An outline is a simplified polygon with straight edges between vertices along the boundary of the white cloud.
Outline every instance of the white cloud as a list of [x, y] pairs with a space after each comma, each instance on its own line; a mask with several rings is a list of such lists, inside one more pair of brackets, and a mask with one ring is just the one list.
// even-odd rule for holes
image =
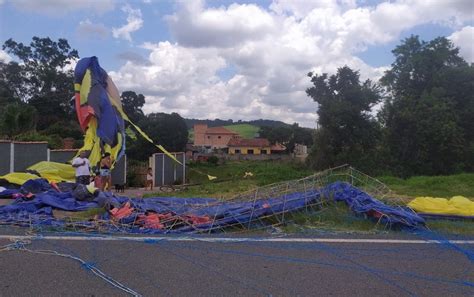
[[4, 50], [0, 49], [0, 61], [5, 63], [9, 63], [12, 59], [10, 55], [6, 52]]
[[[404, 0], [382, 3], [375, 6], [357, 6], [354, 0], [325, 1], [285, 1], [276, 1], [267, 9], [251, 4], [232, 4], [226, 7], [212, 8], [199, 1], [187, 1], [180, 4], [176, 13], [166, 18], [176, 42], [164, 42], [142, 45], [150, 51], [146, 63], [139, 63], [129, 59], [118, 71], [110, 73], [122, 90], [131, 89], [146, 94], [145, 112], [174, 111], [188, 117], [202, 118], [247, 119], [266, 118], [299, 123], [304, 126], [315, 127], [317, 105], [304, 93], [311, 83], [306, 74], [310, 71], [333, 73], [340, 67], [347, 65], [361, 72], [361, 79], [379, 79], [388, 67], [371, 67], [354, 55], [370, 45], [383, 44], [398, 39], [403, 31], [418, 25], [428, 23], [439, 23], [457, 27], [474, 17], [466, 11], [472, 6], [469, 1], [436, 0], [424, 1]], [[218, 74], [223, 72], [227, 72], [224, 79]]]
[[88, 19], [85, 20], [80, 22], [78, 26], [76, 31], [80, 38], [94, 38], [105, 39], [108, 35], [110, 31], [104, 24], [100, 23], [93, 23]]
[[474, 63], [474, 26], [467, 26], [458, 31], [453, 33], [449, 38], [456, 46], [460, 48], [460, 54], [466, 61], [470, 63]]
[[93, 0], [40, 0], [42, 1], [34, 0], [9, 0], [16, 8], [20, 10], [43, 14], [52, 15], [63, 15], [79, 10], [88, 10], [96, 13], [101, 14], [114, 9], [114, 0], [99, 0], [101, 1]]
[[112, 33], [115, 38], [121, 38], [132, 42], [131, 33], [136, 31], [140, 29], [143, 25], [142, 13], [140, 9], [133, 9], [127, 4], [121, 8], [123, 12], [127, 13], [127, 24], [119, 28], [113, 28]]
[[266, 11], [254, 4], [231, 5], [227, 8], [214, 8], [204, 9], [202, 1], [197, 0], [188, 2], [181, 6], [177, 13], [166, 17], [172, 31], [181, 45], [198, 47], [215, 46], [224, 47], [234, 45], [249, 40], [254, 40], [260, 38], [267, 33], [273, 30], [274, 26], [274, 21], [271, 15]]

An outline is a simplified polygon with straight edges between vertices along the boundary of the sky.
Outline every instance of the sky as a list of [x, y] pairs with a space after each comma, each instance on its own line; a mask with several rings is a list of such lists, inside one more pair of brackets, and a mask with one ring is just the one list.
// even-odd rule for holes
[[[447, 36], [460, 50], [460, 55], [470, 63], [474, 62], [474, 0], [403, 0], [385, 1], [363, 0], [266, 0], [259, 1], [201, 0], [176, 1], [157, 0], [0, 0], [0, 43], [10, 38], [18, 42], [29, 43], [33, 36], [67, 39], [71, 47], [78, 50], [80, 57], [97, 56], [102, 67], [107, 71], [121, 91], [131, 90], [146, 95], [145, 112], [177, 112], [186, 118], [247, 120], [270, 119], [299, 124], [305, 127], [316, 127], [317, 105], [304, 92], [311, 85], [307, 72], [334, 74], [344, 64], [359, 71], [362, 79], [378, 80], [394, 60], [391, 51], [405, 38], [413, 34], [427, 41], [439, 36]], [[0, 48], [0, 59], [7, 62], [16, 59]]]

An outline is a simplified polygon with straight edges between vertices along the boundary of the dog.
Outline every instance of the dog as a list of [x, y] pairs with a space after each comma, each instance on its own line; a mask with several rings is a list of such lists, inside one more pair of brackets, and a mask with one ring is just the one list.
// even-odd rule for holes
[[116, 192], [120, 192], [124, 193], [125, 188], [125, 184], [115, 184], [115, 190]]

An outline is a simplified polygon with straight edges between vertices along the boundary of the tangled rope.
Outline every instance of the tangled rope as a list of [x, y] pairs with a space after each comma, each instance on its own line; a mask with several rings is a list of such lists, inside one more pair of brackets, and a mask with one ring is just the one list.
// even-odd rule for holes
[[124, 285], [118, 281], [107, 275], [99, 269], [90, 263], [87, 262], [78, 257], [72, 255], [60, 253], [56, 251], [52, 250], [33, 250], [26, 247], [26, 246], [31, 244], [31, 240], [16, 240], [12, 243], [0, 247], [0, 252], [17, 250], [38, 254], [51, 255], [58, 256], [71, 259], [81, 263], [82, 267], [83, 267], [91, 271], [95, 275], [113, 286], [133, 296], [137, 297], [142, 295], [130, 288]]

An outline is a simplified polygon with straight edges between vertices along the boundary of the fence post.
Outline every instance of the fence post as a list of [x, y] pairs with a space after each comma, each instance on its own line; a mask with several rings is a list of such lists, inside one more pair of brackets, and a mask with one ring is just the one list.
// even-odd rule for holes
[[14, 144], [13, 140], [10, 144], [10, 173], [13, 173], [14, 171]]

